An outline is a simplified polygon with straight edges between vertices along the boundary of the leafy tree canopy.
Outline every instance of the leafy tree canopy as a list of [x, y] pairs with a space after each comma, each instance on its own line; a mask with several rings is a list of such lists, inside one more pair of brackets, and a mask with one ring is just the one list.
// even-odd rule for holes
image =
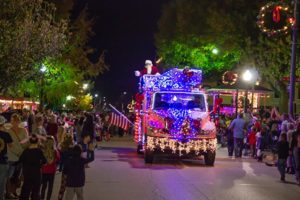
[[55, 7], [53, 5], [43, 1], [37, 0], [1, 0], [0, 5], [0, 76], [0, 82], [5, 84], [0, 84], [0, 92], [6, 92], [11, 87], [13, 87], [21, 81], [32, 77], [35, 72], [35, 67], [40, 64], [48, 57], [54, 57], [59, 56], [67, 41], [66, 33], [67, 29], [67, 23], [63, 20], [54, 20]]

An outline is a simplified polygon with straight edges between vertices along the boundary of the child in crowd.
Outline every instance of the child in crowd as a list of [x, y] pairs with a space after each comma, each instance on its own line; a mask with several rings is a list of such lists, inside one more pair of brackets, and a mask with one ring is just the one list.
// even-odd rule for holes
[[89, 144], [88, 151], [90, 151], [91, 157], [87, 158], [84, 158], [81, 156], [82, 152], [82, 148], [78, 145], [76, 145], [73, 149], [73, 156], [67, 161], [63, 171], [66, 176], [67, 176], [66, 187], [67, 185], [66, 192], [66, 200], [73, 200], [73, 199], [76, 194], [77, 200], [83, 200], [83, 188], [85, 184], [85, 165], [93, 161], [94, 159], [94, 148], [93, 144]]
[[280, 140], [277, 145], [278, 145], [278, 169], [280, 173], [281, 177], [281, 181], [285, 182], [285, 171], [287, 159], [289, 155], [289, 145], [287, 141], [287, 137], [285, 133], [282, 133], [280, 136]]
[[46, 163], [47, 161], [43, 154], [42, 150], [38, 147], [38, 143], [39, 139], [38, 139], [37, 135], [33, 134], [29, 140], [30, 144], [28, 148], [24, 150], [20, 157], [19, 161], [22, 165], [22, 166], [24, 181], [21, 191], [21, 195], [20, 200], [27, 200], [31, 197], [32, 200], [38, 200], [40, 199], [39, 195], [40, 191], [41, 179], [41, 169], [42, 165]]
[[251, 129], [251, 130], [248, 135], [248, 140], [250, 148], [252, 158], [253, 157], [255, 157], [256, 150], [255, 152], [256, 146], [255, 148], [256, 144], [256, 129], [254, 125]]
[[54, 182], [55, 174], [57, 168], [57, 164], [60, 158], [60, 155], [56, 148], [55, 140], [53, 136], [47, 136], [46, 142], [44, 142], [43, 147], [43, 153], [47, 160], [47, 164], [42, 167], [42, 180], [41, 199], [45, 199], [45, 192], [48, 187], [47, 194], [47, 200], [51, 200], [52, 191]]

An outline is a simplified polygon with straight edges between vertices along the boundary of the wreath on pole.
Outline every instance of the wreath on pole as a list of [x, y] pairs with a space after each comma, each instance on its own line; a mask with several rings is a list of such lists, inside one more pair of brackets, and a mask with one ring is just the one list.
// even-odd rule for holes
[[262, 32], [267, 34], [269, 36], [274, 36], [280, 34], [287, 34], [294, 24], [294, 21], [293, 12], [288, 5], [282, 2], [271, 2], [260, 8], [259, 14], [257, 18], [258, 19], [257, 23]]

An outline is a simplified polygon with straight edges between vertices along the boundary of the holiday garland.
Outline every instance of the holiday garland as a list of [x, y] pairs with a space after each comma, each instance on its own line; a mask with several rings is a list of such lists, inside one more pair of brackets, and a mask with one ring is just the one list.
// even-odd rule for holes
[[266, 33], [268, 36], [272, 36], [280, 34], [287, 34], [290, 29], [293, 25], [294, 24], [294, 20], [292, 11], [289, 7], [289, 6], [282, 2], [271, 2], [266, 5], [262, 7], [261, 8], [258, 17], [257, 16], [258, 20], [257, 23], [262, 32]]

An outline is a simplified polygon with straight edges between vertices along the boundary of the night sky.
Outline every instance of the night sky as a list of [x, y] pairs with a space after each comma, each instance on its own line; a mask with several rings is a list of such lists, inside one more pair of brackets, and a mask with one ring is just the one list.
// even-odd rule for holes
[[137, 90], [137, 86], [138, 78], [134, 76], [134, 70], [143, 69], [145, 60], [150, 58], [153, 62], [156, 57], [156, 53], [154, 35], [157, 30], [157, 24], [161, 14], [162, 6], [170, 0], [86, 0], [88, 3], [89, 13], [95, 20], [94, 31], [96, 34], [91, 41], [91, 45], [99, 51], [106, 50], [106, 59], [107, 63], [110, 67], [110, 70], [96, 79], [95, 84], [95, 91], [98, 91], [102, 96], [106, 96], [112, 101], [116, 101], [125, 90], [131, 98]]

